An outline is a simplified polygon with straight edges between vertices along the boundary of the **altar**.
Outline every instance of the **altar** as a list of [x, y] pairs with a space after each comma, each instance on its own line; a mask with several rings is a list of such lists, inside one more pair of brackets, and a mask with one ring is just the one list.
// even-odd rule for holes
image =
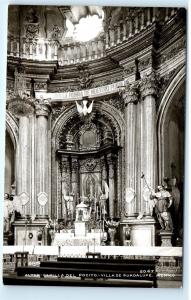
[[[53, 246], [99, 246], [103, 243], [101, 242], [107, 240], [107, 234], [108, 233], [104, 232], [103, 228], [91, 228], [89, 223], [90, 219], [90, 214], [91, 210], [89, 206], [88, 205], [84, 203], [84, 198], [81, 198], [81, 202], [76, 206], [76, 216], [75, 220], [72, 225], [71, 223], [71, 228], [66, 228], [62, 230], [59, 232], [55, 232], [54, 237], [54, 239], [52, 243]], [[101, 227], [101, 223], [98, 225]]]
[[106, 241], [107, 237], [107, 233], [105, 232], [101, 232], [101, 230], [99, 230], [95, 232], [89, 232], [85, 235], [83, 236], [78, 236], [80, 235], [75, 236], [75, 233], [71, 233], [65, 232], [55, 233], [55, 235], [54, 240], [52, 245], [55, 246], [100, 246], [102, 242], [105, 238]]

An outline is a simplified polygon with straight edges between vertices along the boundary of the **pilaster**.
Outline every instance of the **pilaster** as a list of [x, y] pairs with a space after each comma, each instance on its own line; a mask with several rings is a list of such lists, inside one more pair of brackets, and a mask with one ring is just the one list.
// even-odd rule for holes
[[136, 174], [136, 158], [137, 160], [136, 151], [136, 126], [137, 112], [137, 108], [136, 104], [138, 103], [138, 86], [136, 82], [132, 84], [126, 84], [124, 93], [123, 95], [125, 103], [125, 143], [126, 147], [125, 156], [125, 216], [129, 217], [133, 217], [137, 215], [136, 194], [136, 179], [137, 181]]
[[37, 201], [36, 210], [36, 214], [40, 217], [46, 218], [49, 214], [49, 206], [48, 192], [49, 190], [48, 185], [49, 167], [48, 160], [49, 162], [48, 143], [48, 119], [51, 109], [48, 100], [40, 99], [36, 104], [36, 114], [37, 122], [36, 139], [37, 143], [36, 154], [36, 191]]
[[141, 200], [142, 198], [141, 212], [147, 216], [151, 216], [151, 211], [152, 209], [149, 204], [149, 198], [148, 196], [150, 192], [149, 189], [154, 190], [156, 185], [156, 154], [157, 148], [156, 141], [157, 143], [156, 134], [156, 106], [157, 84], [157, 79], [153, 71], [151, 74], [144, 77], [140, 83], [140, 91], [142, 99], [141, 105], [142, 107], [141, 116], [142, 122], [141, 127], [142, 125], [141, 150], [141, 172], [143, 172], [145, 176], [145, 180], [141, 180]]

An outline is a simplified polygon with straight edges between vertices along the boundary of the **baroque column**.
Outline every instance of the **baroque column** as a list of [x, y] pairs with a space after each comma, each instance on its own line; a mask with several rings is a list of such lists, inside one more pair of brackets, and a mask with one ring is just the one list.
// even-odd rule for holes
[[73, 207], [73, 211], [75, 211], [75, 208], [78, 203], [79, 196], [78, 191], [78, 159], [76, 157], [72, 157], [72, 171], [71, 180], [72, 190], [71, 188], [72, 193], [74, 196]]
[[156, 77], [154, 71], [141, 80], [140, 88], [142, 99], [142, 140], [141, 157], [142, 155], [141, 163], [142, 171], [145, 176], [142, 181], [142, 204], [141, 209], [142, 213], [150, 217], [152, 208], [150, 206], [149, 195], [149, 191], [146, 182], [147, 182], [150, 188], [154, 190], [156, 185], [156, 154], [157, 148], [156, 141], [157, 143], [156, 134], [156, 102], [157, 86], [157, 82]]
[[7, 106], [9, 111], [19, 119], [19, 134], [18, 157], [18, 164], [16, 168], [16, 192], [19, 197], [21, 201], [22, 207], [22, 215], [30, 215], [31, 213], [31, 166], [30, 162], [31, 140], [31, 133], [30, 131], [32, 116], [34, 112], [34, 99], [29, 96], [26, 92], [26, 83], [25, 72], [20, 66], [20, 70], [19, 68], [15, 70], [15, 81], [14, 92], [8, 95], [7, 102]]
[[[69, 161], [67, 156], [62, 156], [61, 159], [61, 164], [60, 168], [61, 172], [61, 196], [60, 203], [57, 203], [57, 217], [65, 220], [65, 222], [67, 222], [68, 216], [67, 202], [67, 198], [69, 195], [71, 191], [70, 190], [70, 166]], [[60, 207], [60, 213], [59, 210], [59, 205]]]
[[137, 107], [136, 105], [138, 101], [138, 88], [136, 83], [131, 84], [126, 84], [125, 91], [123, 95], [125, 103], [125, 127], [126, 131], [125, 136], [125, 143], [126, 147], [125, 152], [125, 193], [125, 215], [128, 217], [135, 217], [137, 213], [136, 200], [135, 202], [136, 192], [136, 131]]
[[116, 199], [115, 200], [116, 195], [115, 186], [115, 163], [116, 157], [114, 155], [110, 154], [107, 155], [107, 160], [109, 167], [109, 216], [111, 219], [115, 217], [115, 210], [114, 212], [115, 203], [114, 203]]
[[37, 184], [36, 188], [37, 196], [37, 200], [36, 213], [39, 217], [46, 218], [49, 214], [48, 188], [49, 168], [48, 137], [48, 119], [51, 109], [48, 100], [39, 100], [36, 106], [37, 128], [37, 140], [36, 163], [37, 161], [36, 168], [36, 172]]

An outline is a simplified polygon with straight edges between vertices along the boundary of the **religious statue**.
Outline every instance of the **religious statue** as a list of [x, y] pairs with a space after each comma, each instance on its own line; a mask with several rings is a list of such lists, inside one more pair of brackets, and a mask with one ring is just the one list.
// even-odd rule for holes
[[171, 195], [164, 187], [165, 186], [158, 186], [158, 192], [156, 193], [152, 193], [151, 195], [151, 199], [154, 199], [155, 205], [155, 211], [162, 230], [168, 231], [172, 231], [173, 229], [173, 224], [171, 215], [170, 210], [169, 210], [172, 204], [173, 200], [172, 196]]
[[100, 213], [103, 218], [104, 220], [105, 218], [105, 217], [107, 214], [107, 200], [109, 197], [109, 188], [105, 180], [103, 182], [103, 189], [101, 190], [100, 201]]
[[6, 233], [10, 232], [11, 228], [11, 224], [13, 223], [14, 219], [14, 211], [13, 202], [12, 202], [8, 193], [5, 193], [4, 196], [4, 233]]
[[66, 211], [67, 217], [71, 218], [72, 220], [74, 217], [74, 194], [70, 193], [70, 195], [68, 195], [68, 196], [64, 194], [64, 198], [66, 207]]

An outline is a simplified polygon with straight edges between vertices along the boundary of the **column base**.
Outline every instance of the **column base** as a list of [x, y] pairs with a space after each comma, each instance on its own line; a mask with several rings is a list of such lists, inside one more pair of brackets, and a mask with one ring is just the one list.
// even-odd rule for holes
[[172, 237], [173, 233], [171, 231], [167, 231], [161, 230], [159, 234], [161, 239], [161, 247], [172, 247], [172, 243], [171, 240], [172, 242]]
[[26, 221], [25, 219], [21, 219], [19, 220], [14, 222], [13, 227], [14, 225], [14, 245], [30, 245], [34, 246], [39, 245], [47, 245], [48, 243], [48, 234], [46, 225], [48, 223], [46, 219], [36, 219], [26, 225]]
[[121, 233], [123, 242], [123, 246], [129, 244], [128, 236], [124, 236], [127, 234], [125, 232], [129, 225], [130, 231], [130, 242], [131, 246], [142, 247], [150, 247], [155, 246], [155, 221], [153, 218], [131, 219], [128, 218], [120, 223], [121, 229]]

